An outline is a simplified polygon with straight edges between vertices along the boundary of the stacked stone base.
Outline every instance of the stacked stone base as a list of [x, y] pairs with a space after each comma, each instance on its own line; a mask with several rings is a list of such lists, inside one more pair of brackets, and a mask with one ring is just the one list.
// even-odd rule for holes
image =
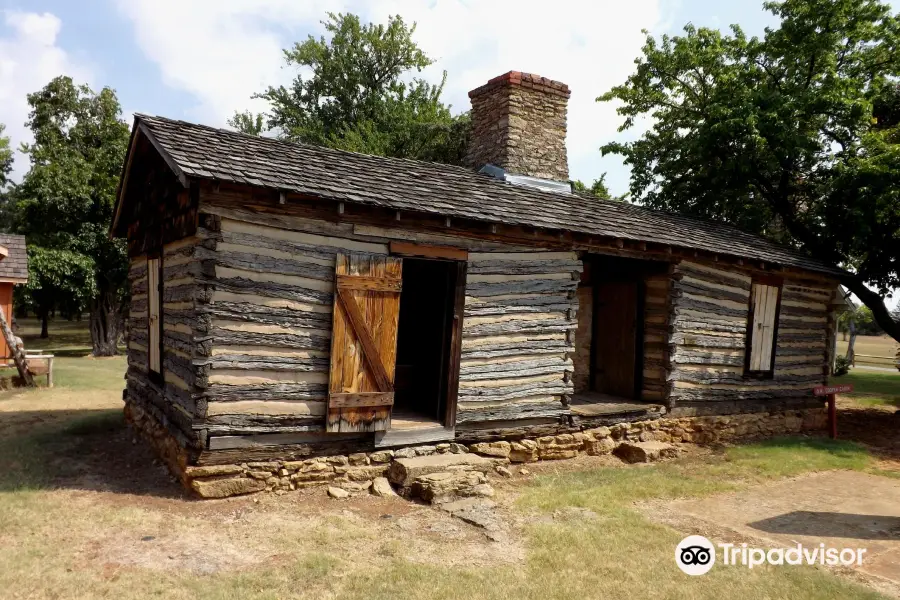
[[469, 445], [446, 443], [346, 455], [320, 456], [303, 460], [252, 462], [224, 465], [188, 466], [187, 454], [152, 416], [126, 403], [126, 417], [138, 432], [149, 441], [182, 484], [203, 498], [217, 498], [262, 491], [280, 492], [327, 484], [354, 493], [367, 493], [374, 479], [386, 475], [392, 459], [437, 454], [469, 452], [513, 463], [522, 463], [573, 458], [581, 454], [592, 455], [611, 454], [622, 442], [649, 441], [676, 443], [708, 444], [820, 430], [827, 425], [827, 413], [821, 408], [722, 416], [665, 418], [627, 423], [538, 438], [474, 443]]

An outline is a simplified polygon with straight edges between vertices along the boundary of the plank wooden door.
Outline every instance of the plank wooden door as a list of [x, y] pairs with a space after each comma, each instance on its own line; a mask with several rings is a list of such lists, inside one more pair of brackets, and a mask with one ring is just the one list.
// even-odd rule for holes
[[750, 350], [747, 365], [747, 372], [766, 373], [772, 371], [774, 362], [774, 350], [779, 308], [780, 286], [754, 283], [752, 287], [751, 298], [751, 311]]
[[593, 326], [594, 359], [593, 372], [593, 390], [624, 398], [634, 399], [635, 390], [635, 367], [636, 369], [638, 284], [634, 282], [603, 282], [596, 285], [594, 292], [596, 296], [594, 305]]
[[327, 418], [327, 432], [364, 432], [388, 430], [394, 397], [394, 383], [402, 274], [402, 258], [354, 254], [337, 254]]

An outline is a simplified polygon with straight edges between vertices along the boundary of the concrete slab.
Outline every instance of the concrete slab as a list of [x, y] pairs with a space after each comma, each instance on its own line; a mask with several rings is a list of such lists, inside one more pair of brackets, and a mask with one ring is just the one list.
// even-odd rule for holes
[[734, 532], [744, 537], [767, 541], [771, 547], [793, 547], [799, 543], [811, 549], [824, 542], [826, 547], [845, 548], [863, 548], [867, 550], [862, 565], [854, 568], [860, 572], [885, 578], [900, 585], [900, 480], [851, 471], [831, 471], [756, 487], [746, 491], [693, 500], [677, 501], [668, 506], [673, 512]]

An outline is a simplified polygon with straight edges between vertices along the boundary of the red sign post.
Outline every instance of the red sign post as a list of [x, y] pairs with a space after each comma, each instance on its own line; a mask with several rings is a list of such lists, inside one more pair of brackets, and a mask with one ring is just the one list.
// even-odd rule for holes
[[828, 408], [828, 419], [830, 436], [833, 440], [837, 438], [836, 409], [836, 400], [835, 395], [839, 393], [849, 393], [853, 391], [853, 384], [843, 384], [828, 386], [822, 385], [814, 387], [813, 392], [815, 396], [827, 396]]

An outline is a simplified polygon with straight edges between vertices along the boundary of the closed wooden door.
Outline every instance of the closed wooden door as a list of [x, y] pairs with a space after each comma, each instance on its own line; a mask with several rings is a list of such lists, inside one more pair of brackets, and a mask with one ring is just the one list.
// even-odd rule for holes
[[597, 284], [594, 291], [596, 295], [594, 306], [593, 327], [594, 362], [592, 387], [595, 391], [633, 400], [635, 391], [635, 370], [636, 364], [638, 287], [636, 282], [607, 282]]
[[[0, 310], [2, 310], [9, 326], [12, 327], [12, 312], [13, 308], [12, 304], [13, 288], [13, 284], [0, 282]], [[0, 361], [4, 362], [8, 359], [12, 358], [12, 353], [5, 341], [3, 336], [0, 334]]]

